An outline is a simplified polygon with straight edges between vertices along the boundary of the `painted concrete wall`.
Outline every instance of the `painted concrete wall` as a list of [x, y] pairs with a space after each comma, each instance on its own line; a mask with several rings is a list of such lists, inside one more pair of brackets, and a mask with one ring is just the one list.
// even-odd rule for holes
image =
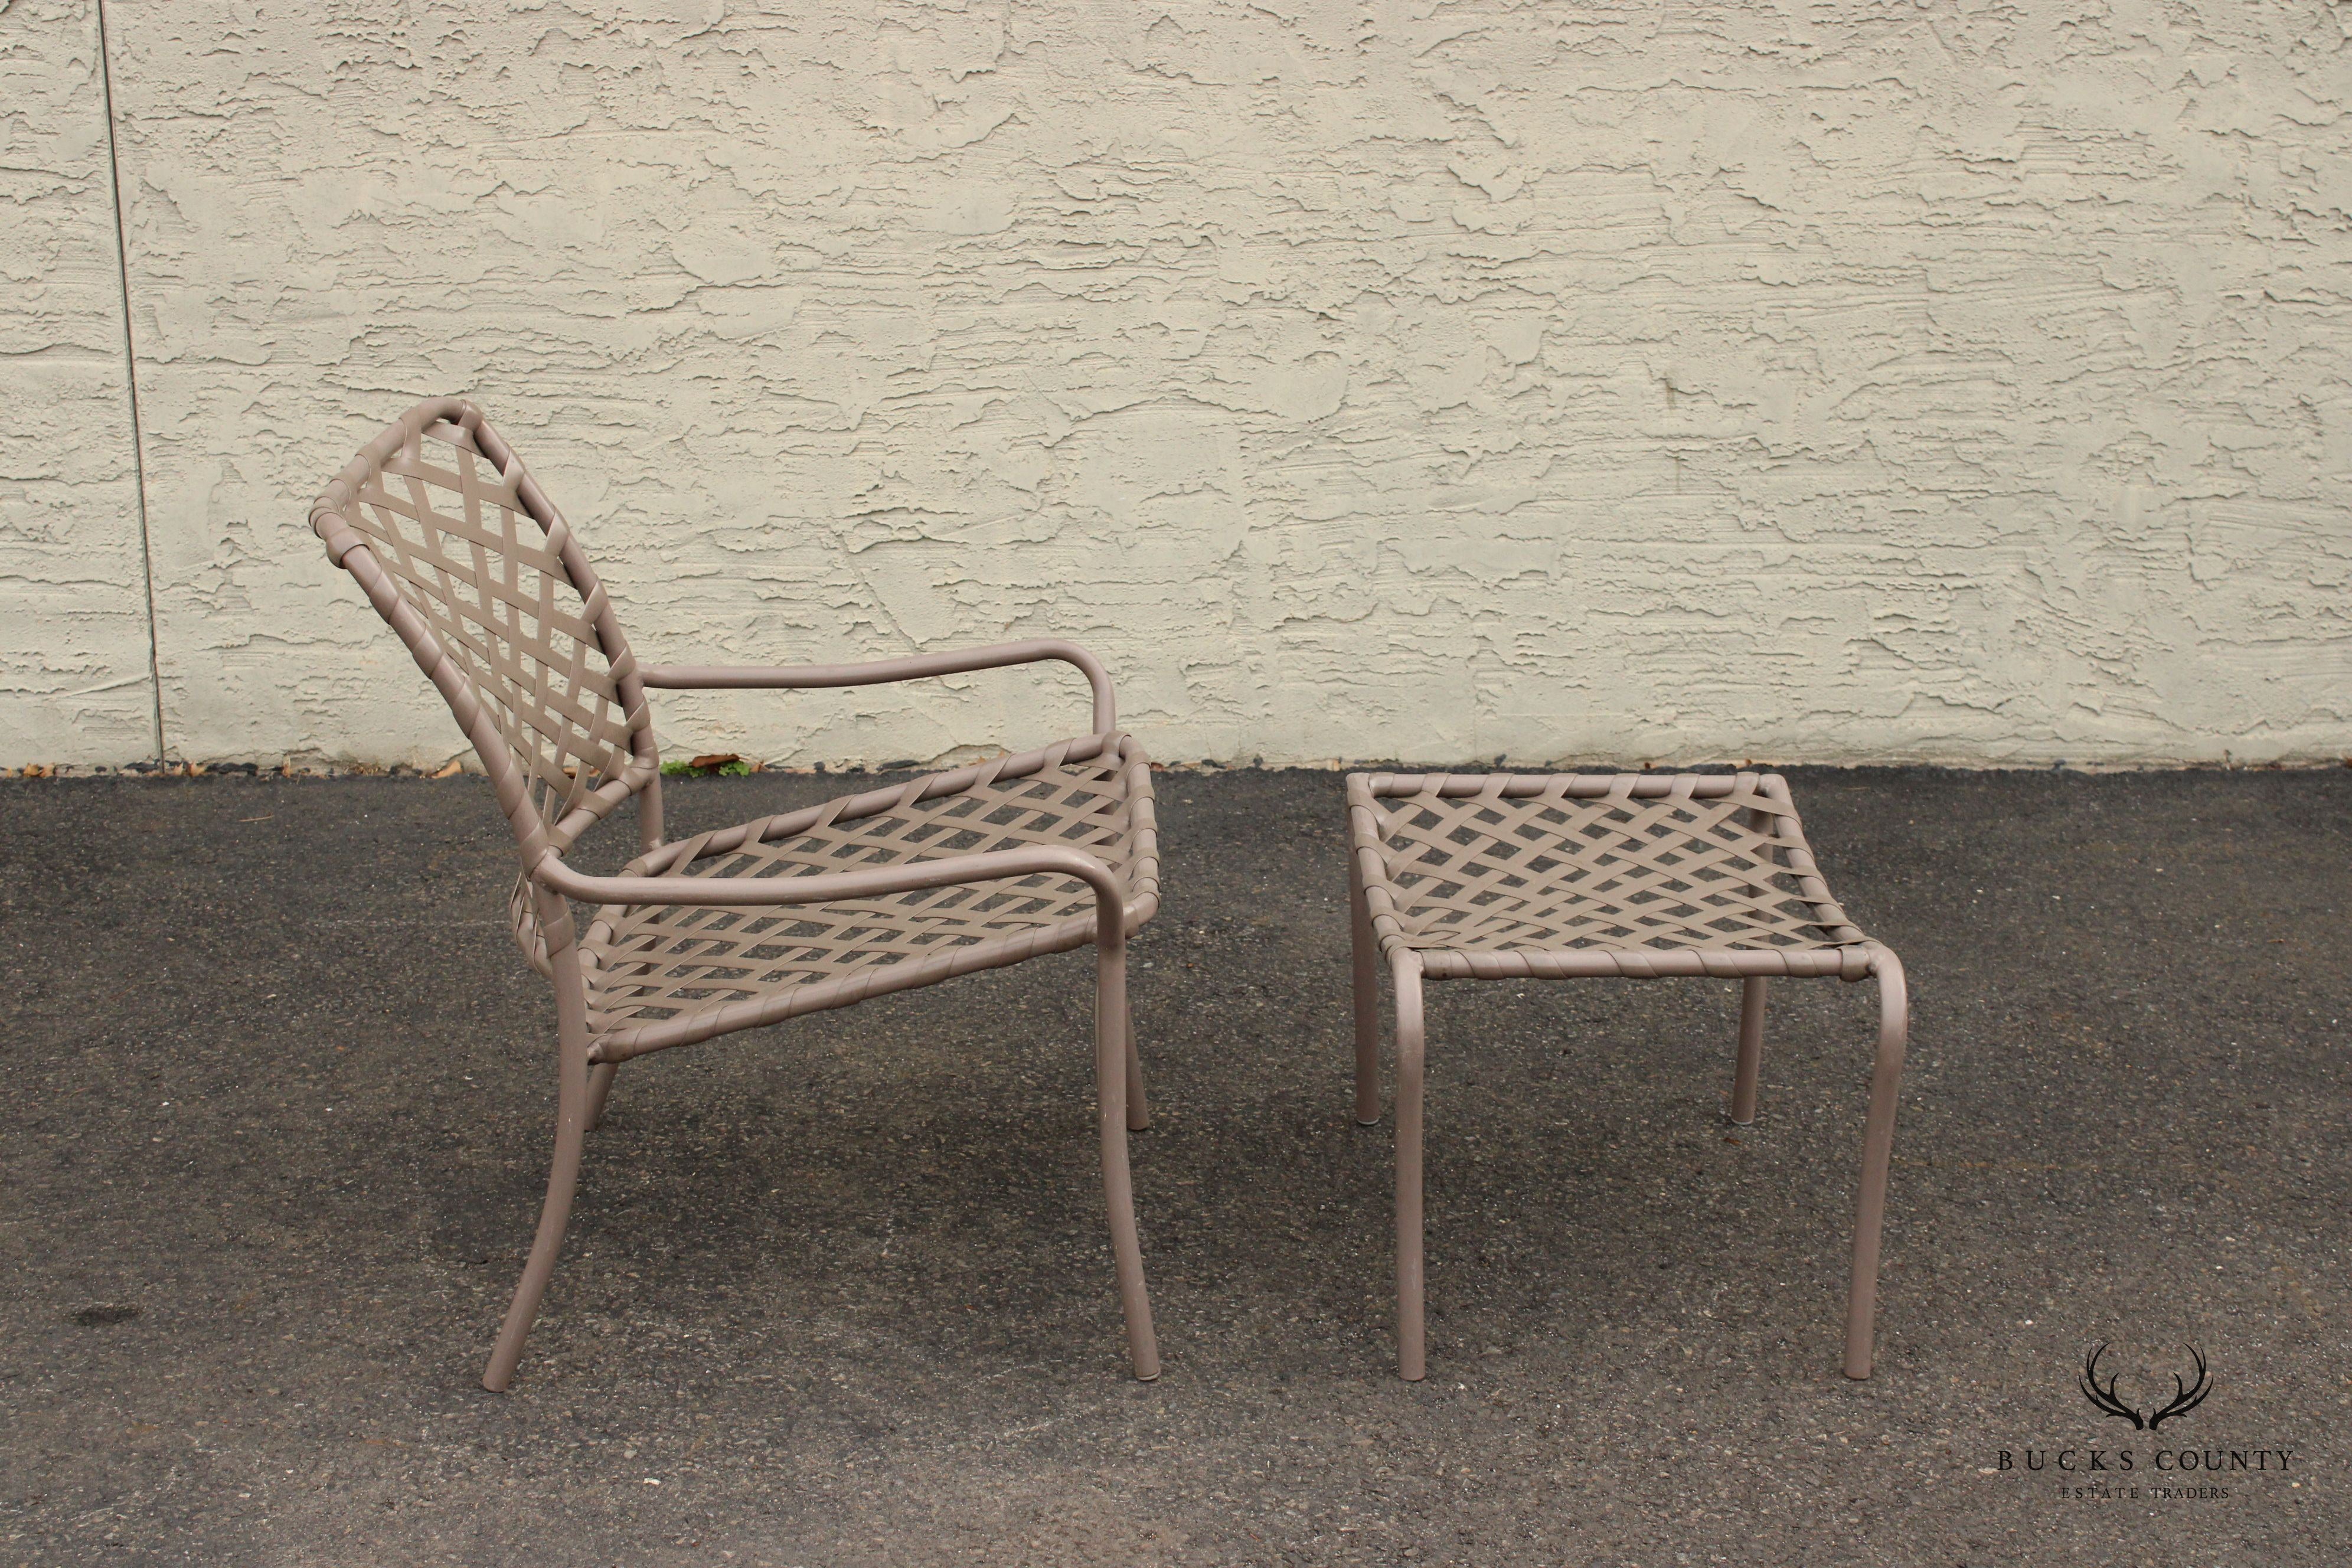
[[124, 350], [122, 304], [95, 10], [73, 0], [18, 0], [0, 6], [0, 767], [40, 763], [114, 764], [155, 754], [154, 703]]
[[[1161, 757], [2100, 761], [2323, 757], [2352, 752], [2352, 267], [2347, 7], [2242, 0], [2075, 6], [1834, 3], [1087, 5], [405, 4], [110, 0], [167, 744], [186, 758], [440, 760], [456, 740], [418, 677], [304, 531], [305, 501], [356, 446], [418, 395], [462, 390], [488, 408], [584, 534], [646, 658], [772, 661], [873, 657], [1052, 631], [1096, 645], [1118, 674], [1127, 719]], [[1016, 672], [898, 692], [666, 700], [667, 742], [791, 762], [930, 759], [1072, 728], [1085, 710], [1075, 680]], [[56, 489], [78, 552], [120, 533], [121, 424], [68, 422], [38, 452], [89, 479]], [[74, 148], [85, 95], [47, 89], [35, 143]], [[49, 58], [72, 59], [84, 34], [32, 7]]]

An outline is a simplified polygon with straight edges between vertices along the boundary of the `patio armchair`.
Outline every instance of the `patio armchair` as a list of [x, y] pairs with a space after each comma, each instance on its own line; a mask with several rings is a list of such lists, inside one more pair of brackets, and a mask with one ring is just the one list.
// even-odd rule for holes
[[[470, 403], [448, 396], [420, 403], [361, 451], [312, 506], [310, 525], [438, 689], [480, 761], [514, 835], [521, 865], [508, 904], [516, 942], [556, 996], [558, 1112], [550, 1180], [533, 1244], [482, 1381], [493, 1392], [509, 1386], [561, 1250], [583, 1155], [620, 1065], [637, 1057], [1091, 942], [1096, 950], [1096, 1100], [1118, 1289], [1134, 1374], [1148, 1381], [1160, 1370], [1133, 1210], [1126, 1133], [1150, 1125], [1126, 994], [1125, 942], [1158, 909], [1158, 855], [1150, 764], [1139, 744], [1117, 731], [1114, 694], [1103, 665], [1073, 643], [1045, 639], [854, 665], [730, 668], [639, 667], [575, 536], [509, 447]], [[660, 759], [646, 695], [648, 689], [837, 689], [1047, 661], [1068, 662], [1087, 676], [1094, 704], [1089, 734], [672, 843], [663, 837]], [[566, 858], [585, 830], [633, 801], [641, 853], [615, 877], [584, 874]]]

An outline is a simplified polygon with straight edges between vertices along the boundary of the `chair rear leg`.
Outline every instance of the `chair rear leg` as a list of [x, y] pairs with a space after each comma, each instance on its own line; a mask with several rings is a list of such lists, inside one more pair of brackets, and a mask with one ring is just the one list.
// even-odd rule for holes
[[1130, 1003], [1123, 995], [1119, 1020], [1124, 1040], [1125, 1100], [1126, 1124], [1129, 1130], [1138, 1131], [1148, 1130], [1151, 1124], [1145, 1091], [1142, 1069], [1135, 1036]]
[[589, 1076], [585, 1118], [585, 1129], [593, 1131], [601, 1126], [611, 1088], [617, 1071], [617, 1063], [604, 1062], [593, 1065]]
[[1103, 1178], [1114, 1252], [1115, 1271], [1132, 1366], [1139, 1380], [1150, 1381], [1159, 1375], [1160, 1366], [1138, 1236], [1128, 1153], [1128, 1075], [1132, 1056], [1131, 1033], [1127, 1027], [1124, 940], [1116, 936], [1098, 944], [1096, 1074]]
[[1396, 1012], [1396, 1084], [1395, 1260], [1399, 1371], [1404, 1381], [1420, 1381], [1425, 1376], [1424, 1288], [1423, 1178], [1423, 1117], [1424, 1078], [1424, 1039], [1422, 979], [1417, 959], [1402, 953], [1393, 972]]
[[1349, 858], [1349, 896], [1355, 1046], [1355, 1120], [1361, 1125], [1376, 1124], [1381, 1115], [1379, 1072], [1379, 1016], [1376, 941], [1366, 907], [1361, 868], [1352, 852]]
[[1750, 976], [1744, 979], [1735, 1079], [1729, 1120], [1738, 1126], [1752, 1125], [1756, 1116], [1766, 1002], [1767, 981], [1763, 976]]
[[533, 1245], [482, 1380], [485, 1389], [501, 1393], [509, 1385], [560, 1253], [579, 1176], [585, 1130], [590, 1073], [583, 1041], [567, 1027], [560, 1057], [558, 1126], [547, 1191]]
[[1874, 954], [1873, 966], [1879, 984], [1882, 1016], [1865, 1134], [1853, 1244], [1852, 1279], [1846, 1324], [1843, 1371], [1850, 1378], [1866, 1379], [1873, 1370], [1875, 1296], [1885, 1201], [1902, 1068], [1907, 1043], [1907, 994], [1902, 966], [1894, 953], [1881, 949]]

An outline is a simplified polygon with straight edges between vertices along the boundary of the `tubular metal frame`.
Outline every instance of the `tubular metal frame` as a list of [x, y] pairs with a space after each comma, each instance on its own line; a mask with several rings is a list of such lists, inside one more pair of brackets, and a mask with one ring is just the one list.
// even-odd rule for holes
[[[560, 1253], [580, 1174], [585, 1134], [598, 1125], [620, 1061], [643, 1053], [1090, 942], [1096, 949], [1096, 1110], [1118, 1289], [1134, 1375], [1150, 1381], [1160, 1368], [1133, 1207], [1126, 1134], [1150, 1125], [1126, 990], [1126, 942], [1158, 909], [1158, 854], [1149, 759], [1116, 725], [1115, 696], [1103, 665], [1077, 645], [1052, 638], [853, 665], [725, 668], [637, 667], [603, 588], [561, 515], [473, 404], [447, 396], [420, 403], [362, 449], [312, 506], [310, 525], [441, 692], [483, 765], [516, 837], [522, 870], [510, 903], [518, 944], [553, 986], [557, 1012], [558, 1116], [548, 1187], [530, 1252], [482, 1380], [492, 1392], [509, 1387]], [[1069, 662], [1087, 677], [1094, 705], [1090, 736], [677, 844], [664, 841], [659, 763], [645, 689], [839, 688], [921, 679], [1048, 660]], [[583, 831], [633, 799], [642, 855], [618, 878], [581, 874], [563, 859]], [[586, 933], [577, 930], [570, 900], [600, 906]], [[979, 838], [993, 847], [941, 853], [936, 841]]]
[[1379, 972], [1386, 962], [1395, 1001], [1395, 1267], [1399, 1372], [1409, 1382], [1426, 1376], [1423, 1242], [1424, 981], [1450, 979], [1737, 977], [1743, 984], [1729, 1121], [1745, 1127], [1756, 1118], [1767, 981], [1771, 976], [1877, 979], [1881, 1016], [1865, 1122], [1842, 1369], [1852, 1379], [1870, 1376], [1885, 1192], [1908, 1025], [1907, 991], [1900, 959], [1851, 924], [1821, 877], [1781, 776], [1748, 774], [1349, 774], [1348, 780], [1356, 1121], [1371, 1126], [1381, 1118]]

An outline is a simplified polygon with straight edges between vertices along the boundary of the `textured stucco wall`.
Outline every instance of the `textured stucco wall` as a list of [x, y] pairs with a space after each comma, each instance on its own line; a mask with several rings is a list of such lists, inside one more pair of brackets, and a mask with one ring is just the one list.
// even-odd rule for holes
[[0, 763], [111, 764], [154, 755], [154, 703], [122, 330], [122, 302], [94, 8], [69, 0], [0, 0]]
[[[1127, 716], [1159, 756], [2102, 760], [2309, 757], [2352, 752], [2347, 7], [2242, 0], [2078, 6], [1836, 3], [996, 5], [321, 4], [116, 0], [110, 5], [168, 743], [181, 756], [440, 759], [455, 736], [402, 655], [303, 531], [304, 501], [362, 439], [419, 394], [469, 392], [499, 421], [587, 539], [646, 658], [776, 661], [877, 656], [1053, 630], [1095, 644], [1118, 673]], [[1084, 708], [1074, 680], [1013, 672], [899, 692], [666, 700], [666, 741], [793, 762], [929, 758], [1070, 727]]]

